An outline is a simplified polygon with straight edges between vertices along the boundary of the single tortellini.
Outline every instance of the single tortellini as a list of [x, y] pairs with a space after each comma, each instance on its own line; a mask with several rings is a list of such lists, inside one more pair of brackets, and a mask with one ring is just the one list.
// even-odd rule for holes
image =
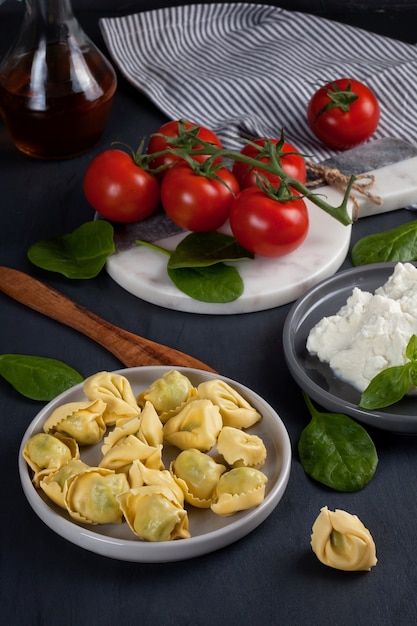
[[146, 402], [145, 406], [140, 415], [132, 418], [121, 418], [117, 420], [115, 428], [108, 433], [104, 440], [101, 451], [104, 456], [112, 447], [122, 442], [128, 435], [133, 435], [140, 441], [148, 446], [155, 447], [159, 446], [163, 444], [163, 426], [156, 412], [151, 403]]
[[178, 502], [174, 494], [168, 487], [161, 485], [146, 485], [131, 490], [119, 496], [120, 507], [127, 522], [133, 533], [143, 540], [154, 542], [166, 541], [190, 537], [188, 526], [188, 513]]
[[189, 449], [181, 452], [171, 464], [170, 469], [177, 482], [183, 490], [186, 502], [198, 508], [209, 508], [212, 501], [212, 495], [220, 476], [227, 470], [226, 466], [216, 462], [212, 457], [196, 449]]
[[76, 520], [83, 523], [96, 524], [121, 523], [123, 518], [117, 497], [130, 489], [125, 473], [116, 473], [109, 469], [94, 467], [90, 467], [67, 479], [64, 497], [65, 505], [70, 515]]
[[184, 492], [175, 480], [172, 474], [169, 470], [163, 469], [160, 470], [147, 467], [139, 460], [135, 460], [129, 470], [128, 477], [131, 488], [136, 488], [145, 485], [163, 485], [169, 488], [173, 493], [180, 505], [184, 506]]
[[265, 494], [265, 487], [268, 480], [266, 475], [257, 469], [248, 467], [240, 467], [232, 469], [221, 476], [215, 489], [213, 495], [213, 501], [211, 508], [214, 513], [224, 516], [230, 515], [238, 511], [248, 509], [259, 505], [264, 500]]
[[220, 432], [217, 442], [217, 450], [229, 465], [234, 467], [245, 466], [249, 466], [259, 468], [265, 463], [267, 453], [265, 445], [261, 438], [255, 435], [251, 435], [239, 429], [227, 426], [224, 426]]
[[231, 426], [239, 429], [251, 427], [261, 419], [261, 414], [253, 407], [234, 389], [229, 384], [221, 380], [215, 379], [200, 383], [197, 388], [198, 397], [210, 399], [213, 403], [219, 407], [224, 426]]
[[145, 443], [151, 446], [157, 446], [163, 443], [163, 425], [154, 407], [150, 401], [146, 401], [140, 416], [140, 421], [138, 430], [136, 436]]
[[62, 405], [55, 409], [45, 423], [43, 428], [45, 433], [54, 432], [61, 432], [72, 437], [77, 441], [79, 445], [92, 445], [98, 443], [102, 438], [106, 430], [106, 425], [104, 421], [103, 414], [106, 408], [106, 404], [101, 399], [85, 402], [73, 402]]
[[335, 569], [349, 571], [369, 571], [377, 562], [375, 545], [370, 533], [357, 516], [342, 510], [329, 511], [326, 506], [321, 508], [320, 514], [315, 521], [312, 528], [311, 543], [312, 548], [318, 559], [324, 564]]
[[223, 424], [219, 408], [207, 399], [197, 399], [186, 404], [178, 414], [168, 420], [165, 424], [163, 430], [165, 441], [183, 450], [191, 448], [195, 448], [203, 452], [210, 450], [215, 445], [219, 433]]
[[34, 473], [32, 479], [34, 486], [39, 487], [41, 481], [48, 475], [58, 470], [74, 458], [79, 458], [79, 450], [77, 442], [73, 438], [57, 433], [56, 435], [45, 433], [37, 433], [28, 439], [22, 451], [22, 455]]
[[140, 421], [139, 416], [131, 418], [124, 418], [117, 421], [116, 425], [107, 435], [104, 439], [101, 448], [101, 452], [103, 456], [107, 454], [110, 449], [122, 443], [130, 436], [136, 436], [139, 429]]
[[64, 497], [64, 493], [67, 480], [76, 474], [89, 467], [87, 464], [80, 459], [72, 459], [71, 461], [57, 471], [52, 474], [50, 474], [40, 481], [40, 487], [49, 498], [56, 504], [62, 508], [66, 508]]
[[140, 414], [140, 409], [137, 402], [129, 381], [122, 375], [115, 373], [102, 371], [89, 377], [84, 381], [83, 390], [89, 400], [102, 399], [106, 404], [106, 408], [103, 415], [104, 420], [107, 425], [114, 425], [119, 417], [133, 417]]
[[129, 470], [133, 461], [140, 460], [148, 467], [156, 469], [164, 469], [162, 457], [162, 445], [154, 446], [150, 446], [142, 442], [134, 435], [128, 435], [115, 445], [108, 449], [100, 461], [99, 466], [121, 472], [127, 473]]
[[186, 376], [176, 370], [171, 370], [158, 379], [153, 382], [148, 389], [139, 394], [138, 398], [138, 402], [142, 407], [147, 400], [153, 405], [163, 423], [169, 418], [169, 412], [176, 409], [196, 394], [195, 388]]

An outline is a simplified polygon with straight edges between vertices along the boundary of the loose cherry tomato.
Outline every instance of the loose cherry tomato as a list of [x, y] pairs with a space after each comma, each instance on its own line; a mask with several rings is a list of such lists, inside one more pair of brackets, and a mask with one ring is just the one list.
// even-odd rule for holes
[[[200, 126], [192, 122], [181, 120], [176, 120], [168, 122], [160, 127], [150, 138], [147, 150], [149, 155], [164, 151], [170, 148], [181, 147], [199, 149], [203, 146], [194, 146], [190, 142], [184, 135], [184, 131], [192, 131], [195, 136], [212, 145], [222, 150], [222, 145], [218, 136], [206, 127]], [[150, 162], [150, 168], [155, 169], [163, 166], [167, 166], [182, 161], [180, 156], [168, 153], [157, 157]], [[199, 162], [204, 162], [210, 155], [199, 154], [192, 157]], [[157, 175], [159, 179], [162, 179], [168, 168], [162, 170]], [[172, 137], [172, 141], [168, 140]]]
[[[241, 189], [257, 185], [258, 176], [264, 176], [276, 189], [280, 183], [280, 178], [277, 176], [259, 168], [248, 166], [245, 162], [235, 161], [233, 171], [239, 183]], [[297, 153], [297, 149], [289, 143], [283, 142], [281, 153], [296, 153], [294, 154], [288, 154], [280, 157], [281, 166], [288, 176], [295, 178], [304, 184], [306, 181], [306, 170], [305, 161], [302, 155]], [[242, 154], [256, 159], [260, 153], [258, 149], [251, 144], [247, 144], [241, 151]], [[265, 146], [266, 138], [255, 139], [253, 143], [262, 147]], [[270, 157], [259, 157], [260, 162], [270, 163]], [[275, 145], [279, 143], [279, 139], [270, 139], [269, 141]]]
[[233, 202], [230, 212], [230, 224], [235, 239], [244, 247], [255, 254], [266, 257], [278, 257], [288, 254], [299, 247], [307, 235], [309, 223], [307, 207], [302, 198], [288, 201], [278, 201], [267, 195], [264, 191], [257, 187], [251, 187], [242, 191]]
[[362, 143], [372, 136], [378, 125], [380, 117], [380, 110], [378, 101], [374, 93], [364, 84], [354, 79], [342, 78], [327, 84], [314, 93], [308, 105], [307, 116], [311, 128], [320, 141], [332, 148], [343, 150], [353, 147]]
[[125, 223], [143, 220], [155, 211], [159, 203], [160, 194], [158, 182], [154, 176], [136, 164], [131, 155], [120, 150], [108, 150], [101, 153], [92, 160], [86, 171], [84, 178], [84, 193], [89, 203], [102, 216], [111, 221]]
[[186, 162], [175, 165], [169, 169], [164, 177], [161, 188], [161, 199], [162, 205], [168, 216], [178, 225], [187, 230], [199, 232], [206, 232], [215, 231], [223, 225], [229, 216], [230, 207], [235, 197], [239, 192], [239, 186], [232, 172], [225, 168], [216, 169], [216, 175], [221, 181], [195, 172]]

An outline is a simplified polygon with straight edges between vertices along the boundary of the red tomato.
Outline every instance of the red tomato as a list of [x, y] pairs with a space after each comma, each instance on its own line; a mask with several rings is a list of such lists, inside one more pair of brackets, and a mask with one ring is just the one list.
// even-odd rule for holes
[[[259, 168], [254, 167], [252, 168], [245, 163], [236, 160], [233, 167], [233, 172], [237, 179], [242, 190], [248, 187], [257, 185], [257, 174], [263, 175], [276, 189], [280, 183], [280, 178], [277, 176]], [[306, 171], [305, 160], [301, 154], [289, 154], [286, 156], [282, 156], [280, 160], [282, 167], [288, 176], [295, 178], [304, 184], [306, 181]], [[247, 144], [241, 151], [241, 153], [252, 158], [256, 158], [260, 153], [253, 145]], [[284, 141], [281, 152], [297, 152], [297, 150], [290, 144]], [[253, 142], [261, 147], [265, 145], [266, 139], [257, 139]], [[262, 162], [269, 163], [270, 159], [267, 157], [258, 159]], [[274, 144], [279, 144], [279, 139], [269, 139]]]
[[[186, 130], [194, 129], [197, 137], [208, 143], [212, 144], [218, 148], [222, 149], [221, 141], [215, 133], [208, 129], [189, 121], [175, 120], [162, 125], [150, 138], [147, 150], [147, 154], [152, 154], [166, 150], [169, 148], [178, 147], [193, 148], [190, 142], [181, 138], [182, 132], [182, 126]], [[155, 158], [150, 163], [150, 168], [155, 169], [164, 165], [170, 165], [182, 161], [180, 156], [172, 154], [166, 154]], [[201, 154], [193, 157], [197, 162], [203, 162], [210, 156]], [[161, 179], [165, 174], [167, 169], [163, 169], [157, 176]], [[194, 146], [194, 149], [201, 149], [201, 146]], [[165, 138], [173, 138], [172, 142]]]
[[95, 157], [87, 168], [84, 178], [84, 193], [91, 206], [101, 215], [110, 221], [128, 223], [143, 220], [155, 211], [159, 203], [160, 194], [158, 182], [154, 176], [136, 164], [129, 154], [120, 150], [107, 150]]
[[311, 128], [320, 141], [332, 148], [343, 150], [359, 145], [372, 136], [378, 125], [380, 116], [380, 110], [378, 101], [374, 93], [364, 84], [354, 79], [344, 78], [330, 82], [314, 93], [308, 105], [307, 116]]
[[184, 229], [199, 232], [207, 232], [214, 231], [221, 227], [228, 218], [231, 204], [239, 192], [239, 187], [235, 177], [230, 170], [223, 168], [216, 170], [216, 174], [223, 182], [197, 173], [187, 164], [177, 164], [169, 169], [164, 177], [161, 188], [161, 196], [162, 206], [171, 220]]
[[230, 224], [235, 239], [244, 247], [255, 254], [266, 257], [280, 257], [293, 251], [301, 245], [307, 235], [309, 223], [308, 213], [306, 205], [302, 199], [290, 200], [286, 202], [274, 200], [258, 187], [251, 187], [242, 191], [233, 202], [230, 213]]

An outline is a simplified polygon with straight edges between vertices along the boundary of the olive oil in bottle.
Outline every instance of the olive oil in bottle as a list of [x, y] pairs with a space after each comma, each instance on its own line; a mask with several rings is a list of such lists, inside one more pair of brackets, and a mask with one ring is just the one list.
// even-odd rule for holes
[[70, 0], [27, 0], [26, 12], [19, 38], [0, 65], [0, 110], [16, 147], [23, 152], [36, 158], [55, 159], [70, 158], [86, 152], [96, 144], [104, 131], [117, 85], [116, 75], [111, 65], [86, 35], [73, 15]]

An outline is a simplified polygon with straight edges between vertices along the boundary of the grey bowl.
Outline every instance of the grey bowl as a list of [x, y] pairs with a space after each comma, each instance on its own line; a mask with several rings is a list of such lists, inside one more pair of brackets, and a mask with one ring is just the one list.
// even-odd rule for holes
[[359, 408], [360, 392], [350, 385], [336, 377], [328, 365], [320, 362], [318, 358], [310, 355], [306, 349], [306, 343], [309, 332], [321, 318], [334, 314], [345, 304], [354, 287], [373, 292], [387, 280], [392, 273], [396, 262], [374, 264], [355, 268], [340, 272], [313, 287], [293, 305], [285, 321], [283, 332], [283, 346], [287, 365], [294, 379], [304, 392], [326, 410], [332, 412], [343, 413], [365, 424], [389, 431], [410, 434], [417, 434], [417, 397], [408, 396], [390, 407], [373, 411], [369, 411]]

